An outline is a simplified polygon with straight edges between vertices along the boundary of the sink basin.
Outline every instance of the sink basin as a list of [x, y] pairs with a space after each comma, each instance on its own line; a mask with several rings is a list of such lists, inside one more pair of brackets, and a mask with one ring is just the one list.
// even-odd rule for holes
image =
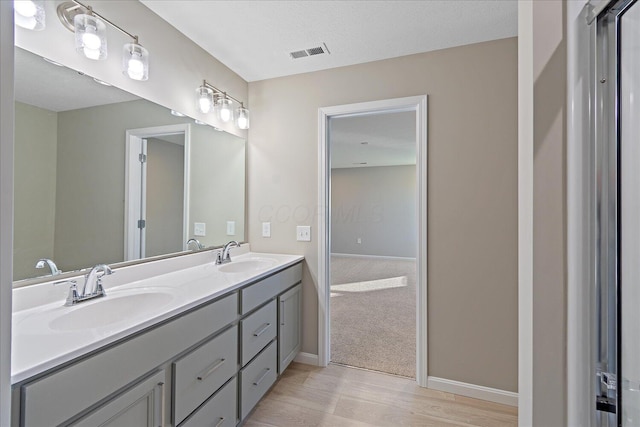
[[81, 303], [73, 307], [66, 307], [67, 310], [60, 311], [49, 323], [50, 329], [61, 331], [72, 331], [102, 327], [128, 319], [142, 316], [170, 303], [175, 297], [169, 291], [161, 289], [138, 289], [109, 293], [105, 296], [94, 300]]
[[251, 273], [270, 268], [276, 264], [275, 260], [267, 258], [251, 258], [242, 260], [232, 261], [230, 263], [219, 266], [219, 271], [226, 273]]

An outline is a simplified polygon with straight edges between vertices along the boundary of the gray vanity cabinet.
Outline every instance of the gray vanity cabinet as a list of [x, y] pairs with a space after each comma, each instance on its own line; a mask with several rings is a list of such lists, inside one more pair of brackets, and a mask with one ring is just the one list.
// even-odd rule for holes
[[279, 314], [278, 331], [278, 351], [279, 355], [278, 366], [278, 373], [283, 372], [293, 360], [299, 351], [301, 346], [301, 292], [302, 286], [299, 284], [278, 297]]
[[237, 289], [230, 290], [213, 301], [191, 309], [149, 328], [97, 350], [93, 353], [14, 385], [14, 407], [19, 415], [14, 417], [12, 427], [90, 426], [121, 427], [234, 427], [248, 415], [300, 349], [301, 262]]
[[166, 398], [165, 371], [162, 370], [124, 392], [114, 399], [72, 425], [76, 427], [162, 427], [166, 425], [164, 421]]

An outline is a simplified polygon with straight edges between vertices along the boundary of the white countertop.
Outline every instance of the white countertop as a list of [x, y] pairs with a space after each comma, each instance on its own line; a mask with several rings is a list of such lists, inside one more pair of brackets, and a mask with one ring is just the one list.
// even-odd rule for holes
[[[232, 264], [253, 260], [264, 260], [250, 271], [236, 272], [223, 272], [211, 262], [146, 278], [121, 285], [108, 287], [108, 277], [103, 278], [107, 296], [65, 308], [63, 299], [36, 306], [22, 306], [20, 310], [14, 310], [12, 321], [12, 385], [153, 325], [268, 275], [303, 260], [302, 256], [250, 252], [232, 257]], [[91, 310], [91, 321], [79, 324], [73, 320], [77, 310]], [[147, 306], [137, 305], [137, 294], [154, 293]], [[127, 314], [122, 318], [107, 307], [117, 299], [126, 304], [119, 304], [118, 309]], [[35, 286], [53, 286], [49, 283]], [[13, 292], [20, 292], [21, 287]], [[103, 302], [103, 308], [98, 307]]]

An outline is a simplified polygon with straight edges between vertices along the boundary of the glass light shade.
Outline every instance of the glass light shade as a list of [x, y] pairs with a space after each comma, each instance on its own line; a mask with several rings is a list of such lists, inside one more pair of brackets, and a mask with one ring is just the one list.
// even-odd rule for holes
[[200, 86], [196, 91], [196, 106], [199, 111], [206, 114], [210, 112], [213, 108], [214, 103], [213, 102], [213, 90], [204, 86]]
[[84, 14], [77, 14], [74, 19], [76, 50], [80, 53], [84, 54], [87, 58], [95, 60], [103, 60], [107, 58], [107, 49], [106, 26], [101, 20], [92, 15]]
[[242, 106], [236, 110], [236, 124], [239, 129], [245, 130], [249, 128], [249, 110]]
[[149, 62], [149, 54], [147, 50], [139, 44], [135, 43], [128, 43], [124, 45], [123, 50], [122, 64], [123, 74], [134, 80], [143, 81], [148, 80]]
[[14, 0], [14, 14], [15, 24], [19, 26], [27, 29], [39, 31], [45, 29], [45, 17], [44, 0]]
[[231, 100], [225, 97], [221, 97], [216, 100], [216, 106], [215, 104], [216, 112], [217, 116], [221, 121], [226, 122], [233, 120], [233, 110], [231, 104], [232, 104]]

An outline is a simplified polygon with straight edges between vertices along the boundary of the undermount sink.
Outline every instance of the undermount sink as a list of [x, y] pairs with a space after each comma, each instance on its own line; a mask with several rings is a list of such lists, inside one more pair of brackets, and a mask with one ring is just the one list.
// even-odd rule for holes
[[219, 266], [219, 271], [226, 273], [245, 273], [254, 272], [270, 268], [276, 264], [275, 260], [267, 258], [250, 258], [248, 259], [238, 260]]
[[148, 288], [123, 291], [116, 291], [111, 294], [107, 290], [107, 295], [91, 301], [84, 302], [60, 312], [49, 323], [50, 329], [61, 331], [72, 331], [86, 329], [97, 328], [132, 318], [139, 317], [168, 304], [175, 298], [170, 291], [163, 289]]

